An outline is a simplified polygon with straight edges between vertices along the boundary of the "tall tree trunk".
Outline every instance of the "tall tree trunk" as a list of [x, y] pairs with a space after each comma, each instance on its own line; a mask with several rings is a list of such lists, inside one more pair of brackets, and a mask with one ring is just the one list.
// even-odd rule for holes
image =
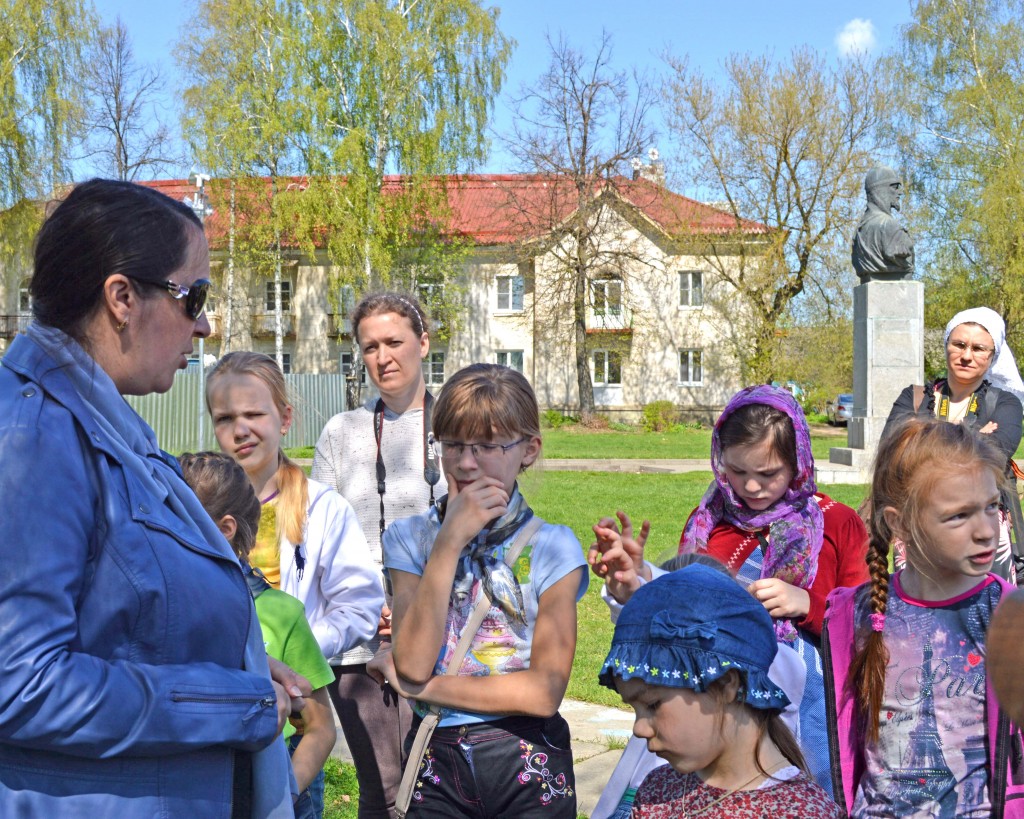
[[[284, 333], [283, 322], [282, 281], [282, 258], [281, 235], [280, 227], [277, 223], [275, 213], [274, 236], [274, 297], [275, 356], [279, 367], [284, 371], [283, 350], [283, 337]], [[272, 209], [276, 201], [277, 189], [276, 174], [272, 179], [271, 189], [272, 197]]]
[[593, 419], [595, 409], [593, 388], [588, 355], [586, 314], [587, 306], [587, 282], [586, 267], [576, 270], [574, 280], [573, 325], [576, 370], [580, 407], [581, 422], [588, 423]]
[[231, 351], [234, 319], [234, 295], [236, 219], [236, 183], [233, 177], [230, 184], [229, 224], [227, 272], [225, 277], [224, 320], [222, 331], [221, 356]]

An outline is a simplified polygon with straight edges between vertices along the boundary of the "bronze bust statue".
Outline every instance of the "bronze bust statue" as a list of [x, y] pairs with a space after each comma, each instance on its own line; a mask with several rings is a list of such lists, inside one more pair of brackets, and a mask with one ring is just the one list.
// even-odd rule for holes
[[900, 209], [901, 183], [894, 170], [884, 166], [877, 166], [869, 170], [865, 178], [865, 188], [868, 204], [857, 228], [853, 244], [852, 263], [862, 283], [873, 280], [903, 280], [911, 278], [914, 270], [914, 257], [913, 242], [907, 230], [892, 216], [891, 211]]

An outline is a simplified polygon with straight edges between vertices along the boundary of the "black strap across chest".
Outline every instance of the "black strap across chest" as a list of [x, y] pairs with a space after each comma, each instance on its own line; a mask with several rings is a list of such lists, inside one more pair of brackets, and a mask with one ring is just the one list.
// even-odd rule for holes
[[[429, 391], [425, 391], [423, 406], [423, 454], [424, 464], [423, 477], [430, 490], [428, 509], [435, 505], [434, 488], [440, 478], [440, 470], [431, 427], [432, 407], [435, 400]], [[385, 407], [383, 400], [379, 398], [376, 403], [374, 411], [373, 424], [376, 446], [376, 467], [377, 489], [380, 500], [380, 511], [379, 530], [382, 538], [386, 527], [384, 497], [386, 493], [386, 470], [382, 455], [382, 443]]]

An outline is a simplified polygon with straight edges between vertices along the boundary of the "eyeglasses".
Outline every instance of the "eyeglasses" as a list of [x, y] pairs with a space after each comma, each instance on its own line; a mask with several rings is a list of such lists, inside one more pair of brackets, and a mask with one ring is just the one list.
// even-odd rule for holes
[[179, 285], [170, 280], [162, 281], [154, 281], [129, 275], [128, 278], [141, 283], [164, 289], [176, 300], [180, 301], [184, 298], [184, 310], [187, 316], [193, 321], [197, 321], [204, 309], [212, 284], [209, 279], [199, 279], [189, 286]]
[[969, 349], [976, 358], [986, 358], [994, 352], [994, 348], [978, 344], [968, 344], [962, 341], [949, 341], [946, 348], [951, 352], [956, 352], [962, 355]]
[[525, 436], [509, 444], [485, 443], [468, 443], [453, 441], [438, 441], [437, 444], [440, 450], [440, 455], [442, 459], [450, 461], [457, 461], [461, 459], [466, 449], [470, 450], [475, 460], [482, 462], [499, 460], [505, 453], [526, 440]]

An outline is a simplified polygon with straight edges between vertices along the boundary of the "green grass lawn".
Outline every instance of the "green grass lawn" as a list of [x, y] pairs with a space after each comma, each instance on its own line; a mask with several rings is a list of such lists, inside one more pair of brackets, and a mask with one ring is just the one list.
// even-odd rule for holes
[[324, 819], [356, 819], [358, 812], [358, 786], [354, 767], [331, 756], [325, 766], [325, 776]]
[[[597, 458], [638, 459], [706, 459], [710, 457], [711, 430], [688, 428], [662, 433], [647, 433], [638, 429], [627, 431], [596, 431], [578, 426], [569, 426], [558, 429], [542, 430], [544, 456], [550, 458], [592, 459]], [[827, 461], [830, 447], [846, 445], [845, 434], [836, 435], [829, 427], [821, 430], [812, 429], [812, 450], [815, 458]], [[314, 453], [313, 446], [285, 449], [289, 457], [312, 458]]]
[[[548, 458], [695, 459], [706, 459], [710, 457], [711, 429], [686, 428], [662, 433], [647, 433], [640, 430], [620, 431], [594, 431], [577, 426], [543, 430], [544, 456]], [[827, 461], [830, 447], [847, 445], [845, 434], [837, 435], [828, 427], [820, 431], [812, 428], [812, 451], [816, 459]]]

